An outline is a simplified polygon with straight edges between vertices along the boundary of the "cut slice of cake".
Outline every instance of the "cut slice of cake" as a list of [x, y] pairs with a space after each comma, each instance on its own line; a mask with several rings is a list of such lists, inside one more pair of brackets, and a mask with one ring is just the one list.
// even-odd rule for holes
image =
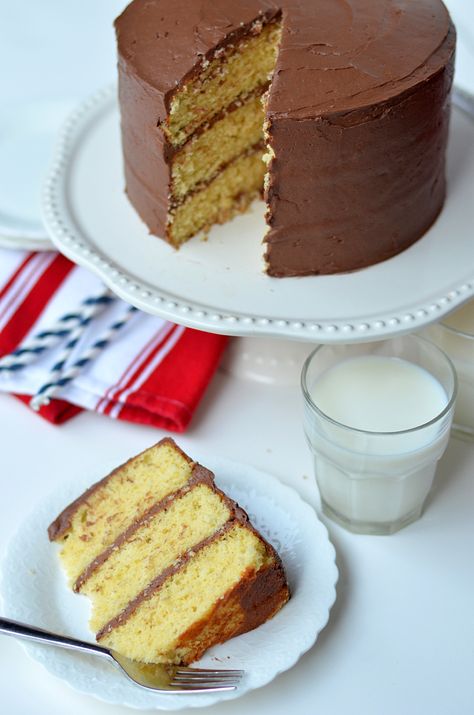
[[289, 591], [281, 561], [274, 549], [250, 524], [247, 514], [214, 484], [213, 473], [191, 460], [171, 439], [166, 438], [120, 467], [88, 490], [63, 511], [48, 529], [49, 538], [61, 544], [60, 557], [72, 589], [88, 596], [92, 602], [91, 627], [100, 643], [134, 660], [149, 663], [189, 663], [197, 659], [211, 646], [254, 628], [272, 617], [289, 599]]

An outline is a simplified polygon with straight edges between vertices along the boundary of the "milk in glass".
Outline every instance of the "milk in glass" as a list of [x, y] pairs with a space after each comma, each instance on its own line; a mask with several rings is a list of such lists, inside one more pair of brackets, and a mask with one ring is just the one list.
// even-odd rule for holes
[[433, 480], [437, 462], [446, 447], [449, 431], [436, 420], [448, 404], [448, 395], [439, 381], [425, 369], [404, 359], [374, 354], [366, 354], [342, 360], [323, 372], [309, 389], [310, 398], [318, 410], [305, 420], [307, 434], [315, 455], [315, 470], [323, 504], [333, 514], [351, 522], [380, 524], [413, 520], [419, 513]]

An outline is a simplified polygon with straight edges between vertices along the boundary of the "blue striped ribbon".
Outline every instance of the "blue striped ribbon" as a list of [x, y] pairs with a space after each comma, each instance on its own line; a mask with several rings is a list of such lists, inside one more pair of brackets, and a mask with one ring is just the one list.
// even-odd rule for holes
[[[86, 298], [81, 304], [81, 309], [75, 312], [68, 312], [58, 319], [54, 325], [47, 329], [41, 331], [7, 355], [3, 356], [0, 360], [0, 372], [15, 372], [22, 369], [31, 363], [62, 340], [68, 337], [74, 332], [75, 339], [70, 341], [66, 347], [69, 351], [73, 349], [82, 333], [94, 317], [114, 300], [112, 293], [107, 289], [100, 294]], [[66, 354], [62, 357], [62, 363], [67, 358]]]
[[63, 372], [65, 365], [65, 360], [61, 359], [52, 369], [51, 373], [47, 382], [41, 386], [37, 393], [30, 402], [30, 406], [37, 411], [44, 405], [48, 404], [53, 396], [57, 396], [58, 392], [67, 385], [74, 381], [86, 366], [95, 360], [100, 353], [109, 346], [112, 341], [138, 310], [132, 306], [128, 306], [124, 315], [118, 320], [112, 323], [102, 335], [86, 350], [82, 356]]

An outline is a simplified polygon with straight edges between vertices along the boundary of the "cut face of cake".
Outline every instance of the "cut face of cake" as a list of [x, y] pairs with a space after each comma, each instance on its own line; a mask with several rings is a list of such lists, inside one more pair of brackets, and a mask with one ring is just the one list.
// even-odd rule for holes
[[132, 659], [146, 663], [189, 663], [199, 658], [209, 647], [256, 627], [274, 615], [290, 597], [282, 564], [276, 552], [251, 525], [245, 512], [215, 486], [212, 473], [194, 462], [168, 438], [128, 462], [92, 487], [62, 512], [49, 528], [49, 538], [61, 544], [60, 558], [73, 590], [88, 596], [92, 603], [91, 627], [100, 643]]
[[133, 0], [116, 22], [119, 57], [119, 91], [125, 175], [128, 197], [152, 233], [178, 247], [195, 234], [244, 210], [256, 195], [265, 192], [267, 228], [264, 257], [267, 274], [277, 277], [348, 272], [392, 257], [419, 239], [435, 221], [445, 200], [445, 162], [456, 34], [442, 0]]

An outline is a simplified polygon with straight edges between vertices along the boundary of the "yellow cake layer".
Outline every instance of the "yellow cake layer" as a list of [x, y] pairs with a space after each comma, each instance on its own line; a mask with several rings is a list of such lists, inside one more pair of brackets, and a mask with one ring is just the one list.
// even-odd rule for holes
[[70, 528], [60, 540], [64, 543], [59, 556], [72, 586], [83, 571], [104, 549], [110, 545], [129, 524], [147, 511], [152, 505], [184, 485], [190, 477], [193, 465], [177, 450], [169, 443], [156, 445], [118, 469], [108, 480], [89, 496], [85, 502], [80, 505], [72, 517]]
[[[173, 146], [179, 146], [201, 126], [240, 97], [244, 97], [258, 87], [266, 85], [274, 69], [281, 32], [281, 22], [273, 22], [264, 26], [260, 34], [250, 35], [238, 43], [234, 49], [228, 49], [210, 61], [200, 74], [186, 83], [176, 93], [172, 99], [168, 121], [163, 127], [168, 139]], [[260, 26], [257, 22], [256, 29]]]
[[143, 602], [124, 624], [113, 629], [100, 640], [101, 644], [116, 650], [127, 657], [144, 662], [175, 662], [186, 661], [186, 649], [178, 648], [180, 636], [195, 623], [207, 617], [218, 600], [241, 580], [242, 576], [251, 574], [274, 560], [267, 555], [264, 543], [249, 529], [237, 524], [220, 538], [198, 552], [183, 568], [170, 578], [147, 600]]
[[223, 223], [230, 219], [235, 213], [245, 210], [251, 201], [262, 190], [264, 177], [266, 169], [262, 159], [263, 151], [259, 150], [249, 155], [243, 156], [235, 160], [228, 166], [208, 185], [190, 196], [179, 206], [172, 213], [168, 227], [168, 238], [175, 246], [179, 246], [190, 237], [216, 223]]
[[248, 99], [243, 105], [232, 111], [216, 122], [207, 130], [189, 140], [173, 159], [172, 168], [171, 195], [175, 198], [182, 198], [199, 184], [213, 177], [221, 168], [253, 146], [263, 140], [263, 131], [264, 113], [261, 95]]
[[147, 587], [158, 576], [187, 550], [212, 535], [230, 518], [231, 514], [222, 497], [204, 484], [199, 484], [180, 498], [172, 501], [165, 511], [160, 512], [131, 535], [128, 541], [115, 551], [110, 556], [93, 574], [85, 583], [81, 591], [92, 599], [93, 607], [90, 626], [93, 631], [97, 632], [114, 617], [120, 614], [127, 604]]

